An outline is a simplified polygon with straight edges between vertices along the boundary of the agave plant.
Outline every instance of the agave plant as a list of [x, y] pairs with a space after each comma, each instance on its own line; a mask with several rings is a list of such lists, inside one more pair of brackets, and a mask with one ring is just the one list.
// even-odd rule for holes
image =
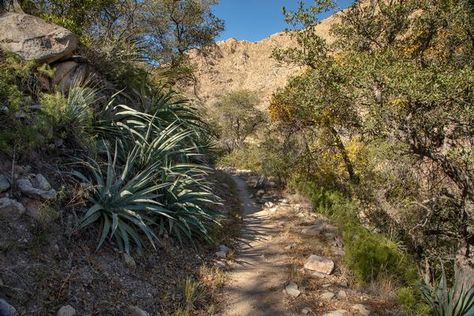
[[431, 307], [433, 316], [465, 316], [474, 315], [474, 285], [467, 289], [463, 286], [461, 280], [456, 279], [452, 288], [449, 289], [445, 272], [443, 267], [441, 278], [438, 284], [431, 285], [428, 281], [421, 288], [423, 296], [426, 302]]
[[156, 183], [156, 165], [151, 165], [147, 168], [137, 173], [132, 173], [138, 154], [138, 147], [129, 153], [125, 164], [122, 168], [117, 165], [118, 145], [116, 145], [113, 158], [108, 145], [105, 145], [108, 160], [106, 170], [93, 160], [85, 164], [92, 175], [92, 179], [77, 171], [73, 174], [83, 181], [91, 185], [93, 189], [89, 199], [92, 205], [85, 214], [80, 224], [80, 228], [86, 227], [100, 220], [102, 228], [98, 248], [103, 244], [107, 237], [115, 239], [121, 249], [129, 253], [131, 240], [135, 243], [140, 252], [142, 248], [142, 242], [138, 231], [142, 231], [154, 247], [157, 237], [151, 226], [154, 224], [154, 216], [169, 217], [169, 211], [156, 201], [159, 197], [158, 191], [164, 186]]

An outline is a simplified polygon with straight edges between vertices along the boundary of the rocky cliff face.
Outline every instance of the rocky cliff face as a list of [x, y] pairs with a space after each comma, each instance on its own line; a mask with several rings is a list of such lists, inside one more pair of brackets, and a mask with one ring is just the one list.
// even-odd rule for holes
[[[195, 75], [197, 80], [196, 84], [190, 84], [184, 87], [185, 92], [189, 97], [197, 99], [206, 106], [211, 106], [219, 96], [231, 91], [246, 89], [257, 92], [261, 101], [259, 107], [264, 110], [267, 106], [272, 94], [278, 89], [285, 85], [289, 77], [297, 73], [301, 68], [290, 65], [279, 63], [271, 57], [274, 48], [290, 48], [296, 45], [295, 41], [286, 33], [277, 33], [265, 39], [258, 42], [240, 41], [233, 38], [219, 42], [206, 53], [195, 50], [190, 52], [190, 57], [196, 68]], [[317, 32], [329, 42], [331, 42], [330, 30], [331, 26], [339, 21], [339, 16], [336, 14], [324, 20], [317, 27]]]

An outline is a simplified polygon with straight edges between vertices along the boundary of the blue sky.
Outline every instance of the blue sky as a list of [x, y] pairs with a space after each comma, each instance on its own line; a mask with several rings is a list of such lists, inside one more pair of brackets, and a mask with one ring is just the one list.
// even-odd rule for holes
[[[293, 8], [297, 7], [298, 0], [220, 0], [220, 4], [214, 8], [214, 13], [223, 20], [224, 18], [226, 29], [219, 35], [218, 40], [224, 40], [233, 37], [240, 40], [257, 41], [277, 32], [284, 30], [287, 26], [283, 18], [282, 11], [282, 7]], [[336, 0], [338, 7], [345, 8], [351, 4], [354, 0]], [[304, 0], [310, 4], [314, 1], [308, 0]]]

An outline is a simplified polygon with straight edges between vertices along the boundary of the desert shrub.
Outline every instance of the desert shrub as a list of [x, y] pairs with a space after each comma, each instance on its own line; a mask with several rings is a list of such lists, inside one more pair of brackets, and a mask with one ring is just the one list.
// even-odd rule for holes
[[398, 302], [402, 308], [405, 314], [412, 316], [430, 315], [431, 310], [430, 310], [429, 306], [422, 302], [421, 292], [418, 287], [413, 286], [411, 287], [406, 286], [399, 289], [397, 294], [398, 298]]
[[358, 282], [365, 283], [375, 280], [381, 275], [388, 276], [399, 282], [399, 284], [415, 284], [418, 278], [416, 267], [408, 255], [401, 250], [396, 243], [390, 240], [381, 234], [373, 232], [362, 226], [358, 216], [360, 212], [356, 203], [345, 197], [343, 193], [332, 190], [327, 190], [314, 183], [306, 181], [297, 181], [293, 180], [292, 186], [309, 198], [316, 212], [326, 215], [335, 221], [338, 226], [342, 229], [345, 252], [344, 260], [346, 264], [352, 271]]
[[88, 87], [75, 84], [66, 94], [62, 92], [56, 92], [52, 94], [43, 94], [41, 98], [41, 103], [42, 109], [41, 114], [46, 122], [49, 129], [50, 138], [55, 137], [69, 142], [72, 147], [80, 147], [84, 148], [93, 146], [92, 124], [93, 126], [93, 106], [97, 99], [97, 94], [95, 90]]

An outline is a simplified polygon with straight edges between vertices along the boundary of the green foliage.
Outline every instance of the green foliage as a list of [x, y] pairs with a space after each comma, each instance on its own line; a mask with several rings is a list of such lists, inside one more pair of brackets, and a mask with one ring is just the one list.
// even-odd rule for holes
[[293, 187], [309, 197], [316, 211], [333, 219], [343, 231], [343, 237], [345, 252], [344, 261], [354, 274], [358, 282], [363, 283], [369, 282], [375, 280], [380, 276], [388, 276], [403, 284], [414, 284], [418, 280], [416, 267], [407, 254], [400, 250], [397, 244], [378, 233], [373, 232], [362, 226], [358, 217], [360, 211], [355, 203], [350, 201], [337, 191], [328, 191], [311, 182], [303, 181], [300, 179], [293, 182]]
[[400, 305], [403, 309], [406, 315], [415, 316], [421, 315], [425, 315], [429, 316], [431, 311], [428, 305], [422, 303], [421, 292], [417, 288], [413, 287], [401, 287], [398, 291], [397, 296], [398, 294], [398, 301]]
[[456, 316], [466, 316], [474, 314], [474, 285], [469, 288], [464, 288], [463, 280], [457, 279], [454, 280], [454, 286], [450, 288], [448, 287], [448, 283], [444, 269], [443, 269], [439, 283], [432, 285], [430, 283], [426, 282], [422, 288], [423, 297], [426, 302], [432, 309], [432, 315], [437, 316], [445, 316], [449, 315]]
[[80, 86], [77, 83], [70, 88], [66, 96], [63, 92], [58, 92], [51, 94], [43, 94], [40, 101], [42, 108], [41, 114], [46, 122], [49, 129], [49, 138], [53, 137], [60, 138], [67, 141], [72, 142], [72, 145], [78, 145], [84, 148], [90, 148], [94, 145], [92, 128], [93, 118], [93, 108], [97, 99], [97, 94], [94, 89]]
[[256, 108], [259, 101], [258, 96], [254, 92], [244, 90], [231, 92], [224, 95], [213, 105], [213, 109], [210, 113], [211, 117], [211, 123], [216, 127], [220, 142], [220, 146], [229, 152], [236, 148], [242, 147], [247, 139], [256, 132], [258, 126], [262, 124], [265, 119], [263, 113]]
[[[114, 238], [119, 246], [127, 252], [131, 251], [131, 239], [141, 251], [142, 247], [139, 231], [146, 235], [153, 246], [158, 235], [165, 233], [177, 237], [180, 241], [187, 240], [192, 242], [197, 239], [209, 241], [210, 235], [207, 228], [217, 223], [217, 216], [209, 207], [218, 203], [218, 198], [213, 194], [207, 178], [210, 169], [202, 164], [202, 136], [206, 131], [193, 109], [185, 106], [185, 102], [160, 90], [150, 95], [143, 94], [137, 102], [136, 108], [142, 108], [145, 112], [123, 105], [114, 105], [113, 99], [100, 115], [102, 119], [96, 121], [94, 129], [104, 139], [102, 151], [107, 154], [107, 163], [105, 167], [97, 160], [86, 164], [86, 170], [91, 176], [76, 174], [81, 179], [88, 182], [92, 191], [90, 201], [92, 205], [84, 217], [80, 227], [84, 227], [100, 221], [102, 229], [99, 248], [107, 237]], [[110, 144], [115, 142], [114, 155], [110, 151]]]

